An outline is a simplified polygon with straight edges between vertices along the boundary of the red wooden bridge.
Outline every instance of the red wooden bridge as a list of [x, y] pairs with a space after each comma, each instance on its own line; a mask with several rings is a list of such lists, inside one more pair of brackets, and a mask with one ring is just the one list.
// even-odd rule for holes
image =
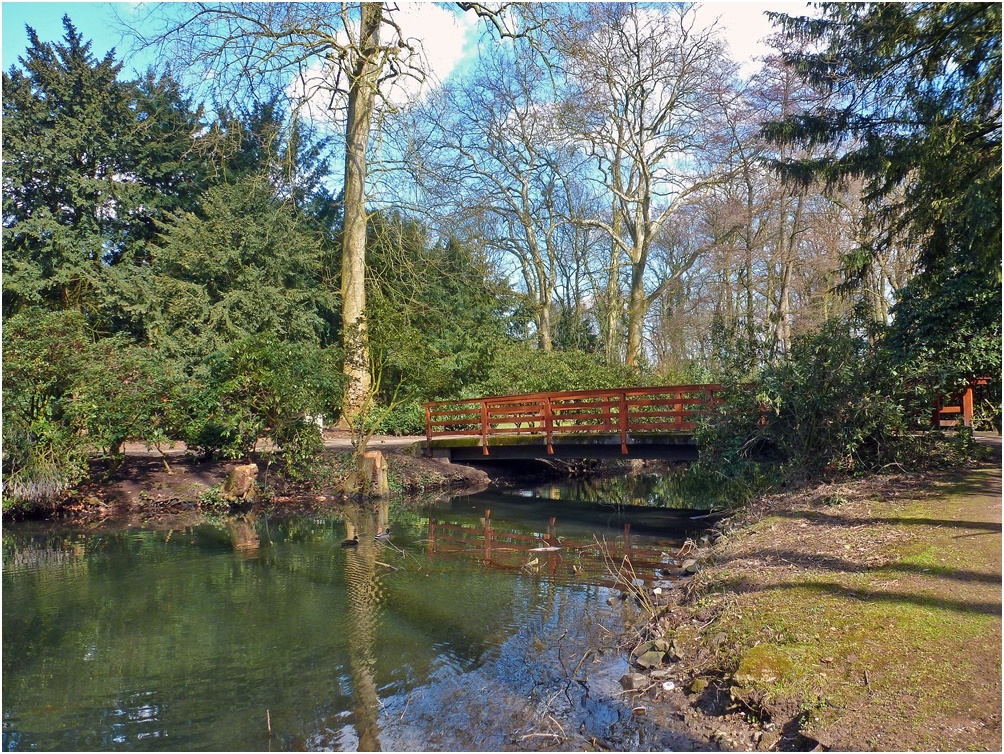
[[[719, 384], [685, 385], [568, 391], [466, 399], [425, 403], [427, 454], [459, 461], [523, 459], [553, 456], [564, 458], [605, 458], [625, 456], [683, 461], [697, 461], [697, 449], [692, 435], [698, 416], [718, 401]], [[939, 397], [932, 413], [935, 428], [954, 426], [960, 421], [966, 426], [973, 426], [973, 387], [988, 383], [984, 377], [973, 381], [966, 391], [948, 398]]]
[[427, 449], [430, 454], [449, 457], [453, 460], [476, 460], [478, 456], [492, 456], [499, 459], [553, 456], [568, 458], [594, 458], [629, 455], [639, 458], [672, 458], [680, 460], [696, 460], [696, 449], [691, 438], [698, 414], [716, 401], [715, 395], [721, 386], [714, 384], [702, 384], [554, 392], [425, 403]]

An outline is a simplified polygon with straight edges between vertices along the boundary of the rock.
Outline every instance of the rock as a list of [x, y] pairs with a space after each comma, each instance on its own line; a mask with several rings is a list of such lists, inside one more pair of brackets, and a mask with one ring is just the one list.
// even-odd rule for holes
[[709, 686], [709, 682], [705, 679], [701, 678], [695, 678], [688, 688], [689, 692], [693, 694], [700, 694]]
[[727, 634], [724, 632], [718, 632], [711, 640], [711, 645], [716, 648], [727, 640]]
[[658, 669], [660, 670], [655, 670], [650, 673], [650, 677], [654, 680], [660, 681], [666, 679], [670, 677], [673, 671], [670, 669]]
[[221, 494], [224, 498], [231, 501], [238, 500], [249, 500], [254, 498], [254, 483], [259, 470], [256, 464], [236, 465], [229, 473], [222, 489]]
[[686, 559], [681, 565], [682, 570], [688, 574], [694, 574], [699, 571], [699, 567], [698, 562], [694, 559]]
[[780, 734], [774, 731], [765, 731], [757, 744], [757, 750], [762, 751], [768, 751], [774, 749], [781, 738]]
[[649, 651], [637, 656], [635, 662], [642, 667], [647, 669], [650, 668], [659, 667], [663, 662], [665, 656], [665, 652], [655, 651]]
[[627, 673], [621, 677], [620, 682], [621, 686], [626, 690], [636, 690], [647, 687], [650, 682], [648, 677], [639, 673]]
[[671, 661], [679, 661], [684, 659], [685, 654], [682, 647], [676, 639], [673, 639], [670, 644], [670, 647], [667, 655]]
[[86, 501], [85, 501], [87, 505], [96, 507], [104, 505], [103, 501], [93, 495], [87, 497]]
[[622, 601], [618, 597], [612, 596], [607, 599], [607, 604], [611, 606], [616, 606]]
[[733, 677], [733, 681], [740, 687], [745, 688], [756, 685], [770, 684], [778, 682], [792, 670], [792, 665], [789, 659], [781, 648], [775, 645], [767, 644], [760, 644], [748, 651], [740, 662], [739, 667]]
[[652, 641], [652, 649], [658, 651], [664, 652], [669, 652], [671, 644], [670, 640], [665, 637]]

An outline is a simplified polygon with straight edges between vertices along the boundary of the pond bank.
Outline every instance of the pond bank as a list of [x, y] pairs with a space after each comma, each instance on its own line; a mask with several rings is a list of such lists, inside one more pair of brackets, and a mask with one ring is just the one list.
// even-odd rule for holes
[[[64, 514], [89, 517], [197, 506], [214, 507], [222, 503], [212, 491], [220, 489], [232, 469], [244, 462], [224, 459], [202, 460], [187, 454], [181, 443], [163, 454], [138, 444], [125, 446], [125, 461], [107, 480], [105, 466], [99, 458], [92, 459], [90, 477], [57, 501], [30, 510], [23, 514], [33, 518]], [[269, 489], [269, 497], [258, 498], [257, 506], [279, 507], [290, 505], [297, 507], [343, 498], [339, 485], [351, 464], [347, 450], [336, 444], [326, 449], [317, 459], [319, 474], [310, 481], [294, 481], [282, 475], [278, 464], [267, 466], [265, 458], [256, 453], [252, 459], [259, 468], [257, 482]], [[487, 487], [490, 480], [485, 472], [458, 465], [450, 465], [406, 453], [404, 444], [393, 442], [384, 450], [387, 460], [392, 493], [410, 495], [438, 492], [475, 491]], [[378, 437], [371, 449], [382, 449]]]
[[[225, 502], [217, 495], [231, 470], [244, 462], [224, 459], [203, 460], [189, 454], [183, 442], [161, 452], [135, 442], [124, 445], [125, 461], [108, 479], [104, 461], [92, 458], [89, 478], [55, 502], [25, 511], [8, 511], [5, 516], [37, 518], [65, 514], [90, 518], [197, 507], [219, 507]], [[386, 459], [391, 494], [418, 497], [438, 493], [465, 494], [480, 491], [493, 484], [499, 487], [526, 486], [561, 480], [593, 480], [669, 473], [669, 464], [656, 461], [531, 461], [479, 467], [450, 463], [424, 457], [419, 451], [422, 437], [374, 436], [368, 449], [381, 451]], [[346, 499], [342, 489], [352, 467], [351, 446], [347, 432], [327, 431], [323, 451], [318, 457], [310, 480], [294, 480], [282, 474], [281, 464], [268, 465], [266, 456], [257, 452], [252, 458], [259, 470], [257, 480], [260, 487], [267, 487], [268, 496], [259, 498], [254, 507], [273, 509], [288, 507], [299, 509]]]
[[698, 553], [700, 572], [639, 632], [626, 638], [625, 647], [635, 657], [646, 649], [643, 639], [675, 638], [679, 659], [654, 671], [639, 669], [637, 700], [652, 715], [695, 721], [722, 749], [955, 750], [1001, 750], [1001, 467], [998, 447], [995, 461], [977, 467], [936, 473], [881, 476], [821, 485], [764, 498], [738, 517], [721, 522], [722, 537]]

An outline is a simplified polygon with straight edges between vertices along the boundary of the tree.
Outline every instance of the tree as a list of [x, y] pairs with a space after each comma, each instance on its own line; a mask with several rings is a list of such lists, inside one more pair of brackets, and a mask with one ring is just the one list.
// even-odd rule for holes
[[193, 206], [203, 185], [203, 165], [192, 149], [202, 121], [200, 111], [193, 111], [172, 76], [148, 74], [138, 82], [120, 81], [121, 64], [115, 62], [113, 50], [98, 62], [67, 16], [63, 19], [65, 31], [63, 44], [44, 44], [29, 27], [30, 46], [18, 66], [3, 75], [3, 264], [4, 316], [32, 304], [83, 311], [105, 330], [134, 326], [131, 315], [122, 309], [115, 291], [135, 267], [146, 263], [157, 221], [170, 212]]
[[277, 199], [266, 177], [251, 175], [233, 184], [216, 184], [205, 193], [200, 211], [177, 215], [163, 225], [163, 237], [155, 249], [153, 265], [142, 278], [147, 311], [143, 319], [150, 342], [174, 357], [195, 361], [254, 334], [282, 341], [319, 344], [329, 342], [328, 323], [337, 304], [332, 293], [322, 285], [323, 239], [319, 230], [287, 200]]
[[678, 208], [720, 179], [717, 169], [722, 157], [714, 149], [718, 104], [718, 83], [729, 75], [716, 30], [698, 30], [690, 7], [652, 8], [613, 4], [590, 6], [586, 22], [562, 42], [572, 85], [568, 106], [573, 128], [600, 170], [602, 185], [609, 194], [613, 209], [609, 219], [591, 218], [588, 222], [608, 233], [612, 244], [610, 274], [616, 275], [620, 256], [627, 256], [630, 267], [626, 363], [631, 366], [642, 361], [644, 317], [652, 303], [672, 280], [694, 263], [695, 257], [683, 257], [668, 269], [669, 275], [653, 285], [648, 280], [650, 252], [659, 234]]
[[[898, 243], [917, 246], [920, 274], [900, 290], [893, 312], [892, 339], [903, 355], [938, 353], [959, 363], [951, 383], [979, 376], [963, 369], [1000, 377], [1001, 197], [1001, 7], [997, 4], [920, 3], [852, 5], [826, 2], [818, 19], [773, 16], [788, 36], [813, 43], [821, 51], [789, 53], [785, 58], [811, 83], [833, 92], [832, 100], [807, 112], [768, 124], [764, 132], [778, 143], [824, 145], [829, 151], [820, 157], [780, 162], [787, 177], [802, 184], [821, 179], [831, 186], [853, 178], [863, 178], [866, 212], [863, 242], [845, 261], [852, 285], [861, 279], [874, 260]], [[950, 320], [939, 322], [942, 308], [937, 299], [961, 297]]]
[[568, 231], [580, 209], [576, 190], [578, 158], [562, 135], [552, 81], [544, 61], [534, 51], [529, 40], [522, 39], [511, 45], [496, 44], [482, 54], [475, 72], [444, 87], [419, 111], [413, 161], [418, 179], [436, 206], [452, 208], [445, 220], [464, 229], [467, 235], [509, 259], [532, 304], [539, 348], [551, 351], [554, 326], [553, 308], [562, 258], [582, 253], [580, 239]]
[[[319, 3], [246, 3], [196, 4], [192, 13], [178, 20], [171, 9], [155, 9], [163, 22], [163, 32], [153, 39], [139, 35], [148, 44], [174, 43], [191, 66], [216, 72], [215, 83], [224, 102], [252, 98], [262, 87], [284, 92], [293, 82], [301, 85], [297, 105], [308, 110], [322, 102], [333, 117], [344, 119], [344, 164], [341, 296], [342, 333], [347, 381], [343, 409], [348, 417], [360, 409], [368, 392], [370, 380], [365, 299], [366, 187], [368, 148], [372, 119], [385, 90], [385, 81], [407, 74], [420, 79], [419, 52], [405, 37], [389, 12], [380, 2], [345, 4]], [[381, 32], [390, 31], [390, 40], [381, 41]]]

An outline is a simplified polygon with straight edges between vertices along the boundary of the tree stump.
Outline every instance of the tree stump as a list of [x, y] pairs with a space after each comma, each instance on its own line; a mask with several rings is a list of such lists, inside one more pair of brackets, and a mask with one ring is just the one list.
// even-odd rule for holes
[[344, 488], [347, 493], [373, 496], [385, 496], [389, 494], [389, 489], [386, 460], [381, 451], [366, 451], [359, 460], [359, 467], [348, 475]]
[[235, 466], [229, 473], [221, 492], [223, 498], [230, 501], [241, 500], [252, 500], [255, 492], [254, 483], [259, 470], [255, 463]]

